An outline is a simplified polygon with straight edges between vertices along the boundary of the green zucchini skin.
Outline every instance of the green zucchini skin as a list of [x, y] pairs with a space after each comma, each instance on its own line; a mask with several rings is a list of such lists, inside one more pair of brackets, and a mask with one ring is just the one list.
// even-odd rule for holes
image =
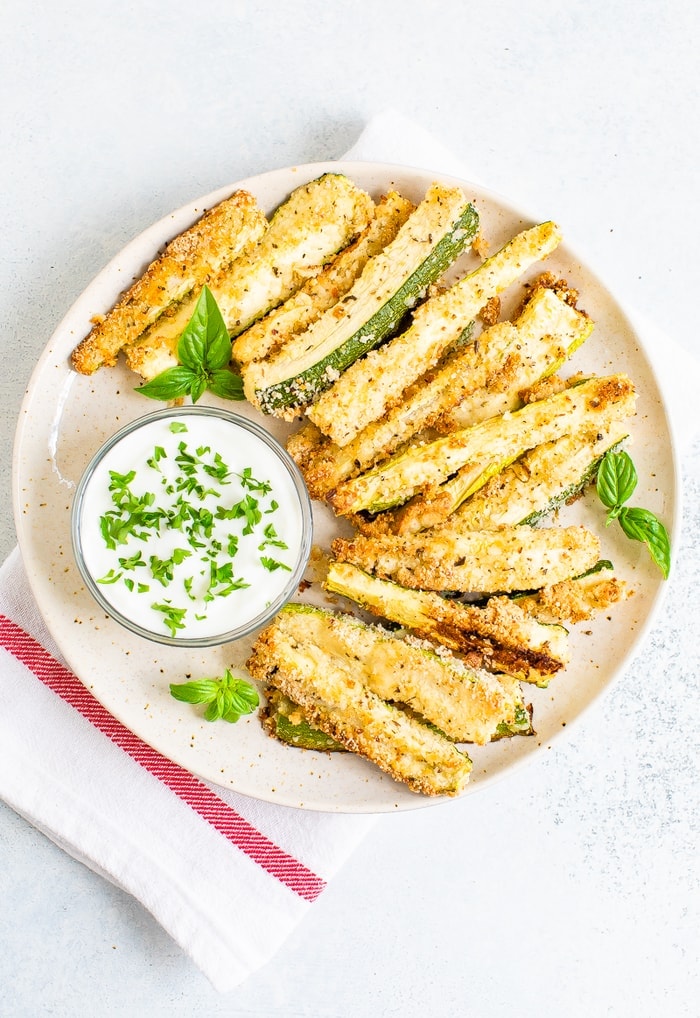
[[606, 449], [590, 463], [578, 480], [551, 497], [546, 505], [536, 509], [520, 521], [521, 525], [535, 525], [547, 518], [563, 506], [583, 492], [596, 476], [601, 462], [608, 451], [618, 451], [622, 446], [627, 434]]
[[310, 725], [296, 704], [278, 690], [269, 687], [266, 691], [267, 704], [262, 714], [263, 727], [267, 733], [285, 744], [298, 748], [325, 752], [336, 751], [345, 752], [345, 748], [332, 737]]
[[307, 370], [257, 392], [256, 397], [263, 412], [272, 413], [289, 408], [306, 405], [331, 386], [340, 373], [398, 329], [407, 312], [420, 298], [427, 288], [438, 279], [475, 238], [479, 225], [479, 216], [475, 207], [469, 202], [446, 236], [439, 241], [417, 269], [408, 277], [378, 311], [373, 314], [356, 332], [338, 347]]

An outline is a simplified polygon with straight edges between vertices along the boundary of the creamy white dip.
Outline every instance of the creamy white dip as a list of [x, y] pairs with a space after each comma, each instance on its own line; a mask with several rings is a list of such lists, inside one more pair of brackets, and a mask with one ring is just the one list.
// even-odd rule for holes
[[308, 547], [302, 496], [287, 463], [264, 438], [231, 420], [214, 415], [182, 412], [152, 419], [123, 435], [99, 460], [85, 482], [80, 501], [77, 529], [83, 566], [112, 610], [144, 631], [180, 640], [207, 639], [247, 628], [293, 591], [289, 587], [298, 581], [300, 557]]

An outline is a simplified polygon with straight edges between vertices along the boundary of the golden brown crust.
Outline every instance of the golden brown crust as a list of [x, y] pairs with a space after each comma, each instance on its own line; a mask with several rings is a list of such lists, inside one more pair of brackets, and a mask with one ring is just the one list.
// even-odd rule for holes
[[494, 593], [534, 589], [579, 575], [595, 565], [600, 555], [600, 542], [597, 536], [581, 525], [562, 528], [537, 528], [515, 527], [488, 532], [478, 531], [463, 533], [442, 528], [415, 536], [402, 537], [389, 535], [374, 538], [358, 535], [352, 540], [337, 538], [331, 548], [337, 559], [350, 562], [382, 578], [389, 579], [409, 588], [426, 590]]
[[276, 621], [259, 635], [246, 665], [253, 678], [272, 685], [281, 690], [300, 707], [309, 723], [333, 738], [347, 749], [371, 761], [396, 780], [404, 782], [411, 790], [428, 795], [457, 795], [468, 782], [471, 767], [470, 759], [445, 738], [377, 697], [353, 673], [353, 669], [324, 653], [322, 649], [309, 642], [301, 646], [292, 634], [284, 632], [284, 617], [279, 615]]
[[499, 319], [501, 310], [501, 298], [498, 296], [492, 296], [487, 301], [480, 311], [478, 316], [485, 326], [489, 327], [497, 323]]
[[227, 199], [205, 212], [193, 226], [174, 238], [148, 267], [141, 277], [126, 290], [112, 309], [104, 317], [100, 316], [92, 330], [73, 352], [71, 360], [74, 368], [82, 374], [91, 374], [102, 365], [113, 366], [121, 349], [133, 342], [174, 303], [180, 301], [196, 286], [201, 285], [224, 266], [228, 264], [248, 245], [262, 235], [267, 227], [267, 221], [255, 198], [248, 191], [238, 190]]
[[360, 235], [347, 246], [328, 264], [303, 284], [301, 288], [282, 305], [251, 326], [236, 339], [234, 350], [236, 360], [242, 367], [250, 361], [276, 355], [295, 336], [304, 331], [325, 312], [336, 305], [350, 289], [369, 259], [378, 253], [395, 238], [396, 234], [416, 206], [395, 192], [391, 192], [379, 201], [375, 208], [373, 217]]
[[628, 597], [632, 593], [624, 582], [613, 576], [607, 576], [595, 582], [565, 581], [544, 587], [532, 599], [532, 604], [529, 610], [533, 616], [544, 622], [559, 624], [571, 623], [575, 624], [591, 619], [593, 615]]
[[551, 289], [570, 305], [586, 315], [586, 312], [577, 307], [579, 296], [579, 291], [569, 285], [565, 279], [557, 277], [554, 273], [547, 271], [540, 274], [533, 280], [524, 284], [525, 294], [524, 303], [528, 301], [539, 289]]

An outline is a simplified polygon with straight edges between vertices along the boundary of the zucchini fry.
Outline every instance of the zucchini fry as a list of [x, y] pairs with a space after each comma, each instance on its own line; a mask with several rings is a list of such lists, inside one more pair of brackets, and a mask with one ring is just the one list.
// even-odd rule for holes
[[370, 259], [395, 239], [397, 233], [416, 206], [393, 190], [378, 202], [374, 217], [359, 237], [337, 255], [331, 263], [310, 279], [280, 307], [270, 312], [262, 319], [252, 325], [237, 337], [233, 345], [233, 357], [241, 367], [253, 360], [258, 360], [276, 353], [288, 343], [290, 339], [304, 331], [326, 311], [338, 303], [347, 293]]
[[[629, 427], [626, 420], [601, 421], [595, 429], [588, 428], [535, 447], [498, 472], [470, 496], [465, 498], [461, 483], [461, 472], [431, 493], [418, 496], [392, 514], [390, 529], [399, 534], [407, 534], [444, 524], [462, 529], [486, 530], [521, 524], [534, 525], [577, 497], [595, 476], [602, 457], [628, 437]], [[614, 403], [610, 408], [613, 412], [620, 406]]]
[[381, 418], [389, 408], [398, 402], [407, 388], [438, 363], [489, 299], [499, 294], [523, 274], [526, 269], [556, 248], [562, 236], [554, 223], [548, 222], [519, 234], [503, 248], [446, 291], [430, 299], [416, 311], [409, 328], [350, 367], [308, 411], [309, 418], [338, 445], [344, 446], [368, 424]]
[[346, 749], [340, 743], [320, 730], [312, 727], [299, 707], [278, 689], [270, 686], [264, 689], [265, 701], [260, 713], [263, 729], [271, 736], [286, 744], [299, 748], [320, 751], [340, 751]]
[[440, 419], [434, 418], [431, 423], [443, 433], [471, 426], [484, 420], [519, 408], [524, 404], [520, 394], [542, 380], [555, 374], [592, 333], [594, 324], [588, 315], [568, 304], [556, 290], [545, 287], [538, 287], [517, 321], [523, 323], [518, 330], [517, 341], [510, 346], [499, 368], [493, 372], [483, 385], [465, 386], [462, 394], [445, 411]]
[[[262, 725], [267, 734], [281, 742], [297, 748], [325, 752], [345, 751], [345, 747], [318, 729], [312, 727], [299, 706], [278, 690], [267, 686], [264, 691], [265, 697], [265, 704], [260, 714]], [[514, 713], [514, 720], [510, 723], [503, 721], [498, 724], [491, 741], [499, 740], [504, 737], [535, 734], [532, 724], [531, 709], [523, 703], [518, 703]], [[516, 680], [511, 680], [509, 676], [500, 676], [502, 686], [507, 689], [513, 689], [515, 701], [520, 701], [521, 697], [516, 688]]]
[[254, 678], [274, 686], [299, 705], [309, 723], [327, 734], [348, 749], [375, 763], [395, 780], [403, 782], [413, 791], [429, 795], [457, 795], [468, 783], [471, 770], [471, 759], [442, 734], [382, 699], [365, 686], [358, 676], [356, 666], [337, 655], [328, 653], [322, 644], [311, 640], [302, 625], [300, 634], [290, 619], [302, 606], [288, 605], [258, 637], [246, 666]]
[[467, 666], [463, 661], [422, 641], [397, 637], [376, 625], [368, 625], [351, 616], [298, 605], [285, 613], [278, 623], [286, 635], [320, 648], [332, 659], [353, 668], [361, 682], [382, 699], [408, 708], [412, 716], [425, 719], [453, 741], [485, 744], [496, 735], [500, 724], [516, 727], [523, 696], [510, 678], [504, 687], [499, 676]]
[[254, 197], [246, 191], [239, 190], [204, 214], [194, 225], [173, 239], [133, 285], [124, 294], [108, 314], [98, 320], [89, 334], [73, 351], [72, 364], [81, 374], [91, 374], [102, 365], [113, 366], [122, 348], [133, 342], [169, 308], [183, 300], [193, 291], [229, 265], [264, 234], [268, 224]]
[[629, 431], [628, 421], [621, 420], [602, 425], [599, 429], [581, 434], [566, 435], [555, 441], [539, 446], [528, 452], [460, 506], [453, 518], [459, 528], [488, 529], [519, 524], [534, 525], [577, 497], [595, 477], [602, 457], [628, 437]]
[[[313, 497], [321, 499], [342, 482], [373, 466], [423, 429], [434, 427], [441, 431], [454, 429], [444, 427], [444, 422], [462, 401], [482, 407], [480, 418], [475, 412], [473, 422], [519, 406], [517, 390], [536, 378], [549, 373], [587, 337], [594, 326], [588, 317], [570, 306], [551, 289], [538, 288], [515, 322], [502, 322], [485, 329], [476, 341], [446, 357], [442, 365], [409, 387], [401, 401], [382, 418], [367, 425], [343, 448], [327, 438], [323, 444], [316, 440], [315, 456], [303, 463], [304, 476]], [[316, 426], [309, 422], [301, 430], [311, 435]], [[494, 404], [492, 413], [483, 414], [483, 406]], [[518, 377], [521, 372], [525, 381], [518, 387]]]
[[337, 538], [331, 546], [338, 561], [349, 562], [384, 579], [390, 579], [408, 588], [432, 591], [457, 591], [467, 593], [502, 593], [535, 589], [580, 575], [595, 565], [600, 555], [600, 542], [597, 536], [581, 525], [562, 528], [540, 528], [518, 527], [487, 531], [468, 531], [463, 533], [446, 527], [407, 537], [388, 535], [369, 537], [357, 534], [352, 540]]
[[[307, 279], [364, 229], [373, 215], [374, 204], [369, 196], [343, 175], [329, 173], [295, 189], [271, 217], [268, 229], [254, 246], [248, 249], [228, 267], [208, 281], [230, 334], [235, 337], [253, 322], [284, 301]], [[177, 363], [176, 352], [178, 339], [193, 313], [200, 292], [198, 287], [191, 295], [164, 315], [136, 342], [127, 347], [127, 364], [147, 380]]]
[[409, 589], [391, 581], [380, 579], [346, 562], [331, 562], [324, 585], [327, 590], [349, 598], [361, 607], [382, 618], [395, 622], [420, 637], [441, 645], [479, 661], [479, 666], [493, 672], [504, 672], [515, 678], [545, 686], [555, 674], [569, 663], [567, 631], [561, 626], [541, 625], [516, 602], [508, 597], [492, 597], [482, 606], [470, 605], [447, 599], [434, 592]]
[[633, 412], [635, 395], [633, 385], [625, 374], [593, 378], [515, 411], [456, 432], [429, 443], [411, 445], [404, 454], [397, 455], [355, 478], [343, 483], [328, 497], [338, 515], [350, 515], [366, 510], [373, 513], [404, 503], [418, 492], [432, 491], [458, 471], [469, 466], [465, 497], [476, 489], [473, 485], [486, 482], [493, 471], [493, 465], [500, 469], [531, 448], [573, 432], [587, 422], [593, 428], [602, 419], [604, 410], [612, 404], [620, 404], [620, 417]]
[[460, 189], [435, 184], [428, 189], [425, 197], [401, 228], [394, 240], [370, 260], [341, 303], [329, 309], [303, 333], [288, 343], [277, 356], [248, 365], [243, 375], [245, 393], [249, 401], [268, 413], [284, 417], [293, 417], [331, 385], [341, 372], [398, 328], [406, 313], [470, 243], [478, 229], [478, 214]]
[[604, 560], [585, 573], [570, 580], [546, 586], [537, 591], [518, 597], [517, 602], [522, 609], [533, 617], [547, 624], [563, 625], [569, 623], [578, 623], [589, 620], [593, 615], [630, 596], [631, 592], [625, 583], [614, 575], [611, 563]]

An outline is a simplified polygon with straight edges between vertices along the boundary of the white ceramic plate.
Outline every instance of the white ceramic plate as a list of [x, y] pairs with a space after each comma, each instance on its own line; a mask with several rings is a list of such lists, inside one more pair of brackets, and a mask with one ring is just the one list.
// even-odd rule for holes
[[[484, 235], [492, 252], [533, 221], [490, 191], [450, 177], [391, 165], [364, 163], [322, 163], [269, 172], [219, 190], [173, 213], [141, 234], [98, 274], [56, 330], [33, 374], [19, 420], [14, 459], [14, 501], [19, 540], [30, 583], [49, 628], [74, 672], [114, 716], [155, 749], [203, 778], [262, 800], [310, 809], [346, 812], [386, 812], [421, 807], [435, 801], [413, 794], [368, 763], [350, 754], [322, 754], [286, 747], [265, 736], [255, 715], [234, 725], [201, 722], [197, 709], [172, 699], [167, 684], [222, 673], [226, 667], [240, 667], [247, 657], [251, 640], [203, 651], [161, 647], [130, 633], [104, 616], [83, 586], [70, 549], [70, 509], [77, 482], [97, 447], [125, 423], [154, 409], [152, 403], [134, 392], [136, 378], [122, 365], [83, 378], [69, 364], [70, 351], [89, 330], [91, 317], [107, 310], [165, 242], [191, 224], [207, 208], [241, 186], [252, 191], [269, 212], [295, 187], [329, 170], [344, 172], [377, 197], [391, 186], [418, 201], [435, 178], [460, 183], [479, 208]], [[563, 512], [561, 522], [586, 522], [602, 536], [603, 554], [635, 589], [634, 597], [572, 633], [572, 664], [543, 691], [527, 686], [534, 709], [535, 737], [509, 739], [470, 751], [475, 766], [467, 794], [509, 773], [514, 767], [543, 752], [618, 676], [638, 648], [659, 603], [664, 581], [643, 546], [623, 538], [618, 527], [604, 528], [601, 507], [591, 495]], [[677, 469], [667, 415], [649, 362], [629, 322], [610, 293], [565, 243], [547, 261], [546, 266], [581, 292], [580, 303], [596, 321], [595, 332], [571, 360], [570, 372], [628, 372], [638, 388], [638, 412], [633, 425], [633, 455], [641, 479], [633, 501], [654, 511], [666, 522], [675, 543], [678, 517]], [[326, 545], [333, 526], [330, 515], [320, 507], [315, 515], [316, 541]], [[505, 312], [523, 297], [519, 282], [504, 297]], [[280, 439], [290, 431], [288, 426], [266, 418], [266, 427]], [[260, 419], [248, 405], [236, 404], [235, 409]], [[202, 402], [218, 403], [207, 394]], [[466, 255], [462, 267], [475, 257]]]

